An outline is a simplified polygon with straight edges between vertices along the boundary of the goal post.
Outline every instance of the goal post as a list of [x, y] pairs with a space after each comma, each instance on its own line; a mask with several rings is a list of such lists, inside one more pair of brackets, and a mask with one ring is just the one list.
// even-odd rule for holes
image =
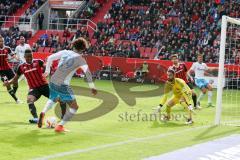
[[[232, 112], [229, 116], [229, 117], [234, 116], [235, 108], [235, 104], [240, 106], [240, 92], [237, 86], [237, 90], [234, 90], [232, 86], [229, 86], [229, 80], [230, 75], [225, 76], [224, 72], [225, 70], [225, 66], [230, 65], [235, 65], [234, 63], [232, 51], [236, 52], [237, 54], [240, 53], [240, 47], [239, 49], [240, 44], [238, 44], [240, 41], [240, 20], [226, 16], [222, 16], [221, 30], [220, 45], [219, 59], [218, 78], [217, 95], [216, 104], [215, 125], [219, 125], [222, 122], [223, 118], [222, 120], [223, 109], [228, 111], [226, 112]], [[239, 119], [240, 117], [240, 107], [239, 109]], [[227, 74], [229, 74], [229, 71], [227, 71]], [[227, 119], [231, 121], [231, 118]], [[232, 120], [235, 121], [234, 117]], [[238, 33], [239, 35], [239, 40], [238, 37]], [[240, 69], [238, 69], [237, 74], [239, 70]], [[226, 77], [226, 82], [225, 80]], [[240, 123], [240, 118], [239, 121]]]

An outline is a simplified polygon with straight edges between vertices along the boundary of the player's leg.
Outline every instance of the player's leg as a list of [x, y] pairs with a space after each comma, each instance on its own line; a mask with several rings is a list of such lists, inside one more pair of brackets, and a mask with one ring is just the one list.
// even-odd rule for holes
[[66, 131], [63, 126], [75, 115], [79, 107], [76, 101], [77, 100], [74, 100], [67, 103], [69, 105], [69, 109], [65, 114], [63, 118], [59, 124], [55, 127], [55, 131], [58, 132], [62, 132]]
[[62, 120], [66, 112], [67, 106], [65, 102], [63, 102], [59, 101], [61, 109], [61, 118]]
[[194, 106], [194, 108], [198, 108], [199, 106], [197, 104], [197, 95], [194, 90], [193, 84], [190, 82], [187, 83], [187, 84], [192, 91], [192, 98]]
[[194, 90], [193, 88], [192, 90], [192, 98], [194, 106], [194, 108], [198, 109], [196, 108], [200, 109], [200, 104], [198, 107], [197, 102], [197, 95]]
[[190, 92], [185, 92], [187, 93], [183, 93], [181, 102], [180, 104], [185, 107], [188, 112], [189, 116], [187, 120], [186, 124], [192, 124], [193, 122], [192, 118], [193, 108], [192, 103], [193, 105], [192, 98], [192, 93]]
[[[10, 69], [11, 70], [5, 71], [8, 73], [6, 73], [8, 80], [12, 79], [13, 77], [14, 79], [15, 73], [14, 71]], [[14, 83], [13, 82], [12, 89], [13, 87], [14, 94], [16, 94], [18, 87], [18, 82]]]
[[44, 108], [40, 114], [38, 123], [38, 127], [41, 128], [43, 124], [44, 119], [46, 112], [50, 110], [56, 103], [55, 100], [51, 99], [48, 99], [48, 100], [45, 105]]
[[44, 108], [40, 114], [38, 123], [38, 127], [41, 128], [43, 124], [44, 119], [46, 112], [47, 112], [55, 105], [57, 101], [59, 96], [57, 90], [56, 92], [56, 88], [54, 88], [54, 85], [50, 83], [49, 86], [47, 84], [45, 88], [44, 94], [46, 97], [50, 97], [49, 98], [44, 107]]
[[16, 94], [16, 93], [18, 89], [18, 81], [17, 83], [13, 83], [12, 87], [15, 94]]
[[69, 86], [65, 86], [64, 88], [65, 92], [64, 94], [60, 93], [60, 101], [64, 102], [68, 102], [67, 103], [69, 107], [69, 110], [67, 111], [66, 112], [61, 121], [56, 127], [55, 130], [57, 132], [64, 132], [65, 130], [63, 126], [75, 115], [79, 107], [76, 100], [74, 95], [73, 92]]
[[38, 119], [37, 110], [34, 103], [36, 101], [41, 97], [41, 95], [37, 89], [35, 89], [31, 90], [28, 94], [27, 101], [30, 113], [32, 114], [33, 118], [28, 121], [31, 123], [38, 123]]
[[205, 81], [204, 79], [196, 79], [195, 84], [196, 82], [197, 87], [200, 88], [201, 91], [199, 96], [198, 97], [197, 101], [197, 105], [200, 106], [200, 102], [205, 95], [207, 91]]
[[[50, 89], [48, 85], [46, 85], [40, 88], [42, 89], [40, 90], [42, 95], [46, 97], [47, 98], [51, 97], [50, 96]], [[66, 112], [66, 104], [65, 102], [61, 102], [59, 101], [61, 109], [62, 114], [61, 116], [61, 120]], [[57, 101], [55, 100], [54, 102], [52, 101], [47, 104], [52, 104], [50, 105], [46, 105], [46, 107], [43, 113], [45, 113], [52, 108], [53, 105], [51, 105], [56, 103], [53, 103]], [[51, 98], [52, 100], [52, 97]]]
[[166, 113], [167, 115], [163, 117], [163, 120], [166, 121], [171, 119], [171, 110], [173, 106], [174, 106], [179, 102], [180, 98], [175, 96], [171, 96], [173, 97], [167, 102], [166, 107]]
[[200, 94], [198, 97], [197, 101], [197, 105], [200, 106], [200, 103], [202, 99], [203, 99], [206, 94], [207, 90], [204, 86], [203, 88], [202, 86]]
[[207, 85], [208, 93], [208, 107], [213, 107], [212, 103], [213, 89], [211, 84], [209, 84]]
[[[9, 80], [13, 78], [15, 76], [15, 72], [13, 70], [9, 70], [8, 74], [8, 78]], [[18, 89], [18, 82], [14, 83], [13, 83], [12, 87], [14, 92], [15, 95]]]
[[[5, 70], [7, 71], [2, 71], [1, 76], [1, 80], [4, 82], [9, 80], [13, 78], [14, 76], [14, 74], [12, 70]], [[17, 99], [15, 92], [16, 93], [14, 89], [9, 85], [7, 86], [6, 87], [9, 94], [16, 102], [17, 103], [19, 103], [18, 97]]]

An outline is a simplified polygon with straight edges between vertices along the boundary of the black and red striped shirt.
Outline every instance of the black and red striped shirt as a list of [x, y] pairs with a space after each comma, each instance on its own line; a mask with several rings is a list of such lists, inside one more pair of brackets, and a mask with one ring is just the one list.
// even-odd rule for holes
[[12, 56], [14, 55], [12, 51], [9, 47], [5, 46], [2, 48], [0, 48], [0, 70], [7, 70], [11, 69], [11, 68], [8, 62], [9, 55]]
[[187, 68], [185, 64], [183, 63], [181, 63], [177, 66], [173, 65], [172, 68], [173, 70], [174, 68], [175, 74], [176, 79], [177, 78], [181, 78], [182, 79], [187, 83], [189, 82], [187, 78]]
[[46, 78], [42, 75], [43, 73], [43, 68], [44, 62], [41, 60], [34, 59], [31, 64], [25, 63], [27, 62], [20, 64], [17, 70], [17, 74], [20, 76], [22, 74], [24, 74], [28, 82], [29, 88], [32, 89], [40, 87], [45, 85], [49, 83], [47, 82]]

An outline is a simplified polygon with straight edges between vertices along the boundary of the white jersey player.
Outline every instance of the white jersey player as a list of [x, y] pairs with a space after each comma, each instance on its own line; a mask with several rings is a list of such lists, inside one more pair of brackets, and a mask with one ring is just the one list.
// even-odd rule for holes
[[[25, 55], [25, 50], [30, 49], [31, 49], [30, 45], [26, 43], [25, 42], [25, 38], [22, 36], [20, 36], [20, 43], [15, 49], [16, 59], [18, 60], [19, 64], [20, 64], [25, 62], [24, 53]], [[18, 82], [23, 81], [21, 80], [25, 79], [24, 75], [20, 75], [22, 76], [18, 79]]]
[[69, 106], [70, 107], [69, 111], [65, 114], [61, 122], [55, 127], [55, 131], [58, 132], [64, 132], [65, 130], [63, 126], [64, 124], [72, 118], [77, 111], [78, 107], [75, 97], [72, 90], [70, 86], [70, 82], [73, 76], [77, 69], [81, 68], [85, 74], [87, 78], [90, 87], [92, 91], [93, 95], [97, 94], [97, 91], [93, 82], [91, 73], [85, 60], [82, 56], [81, 54], [83, 50], [85, 50], [88, 46], [88, 44], [86, 40], [82, 38], [75, 40], [72, 45], [73, 49], [74, 50], [63, 50], [52, 55], [48, 57], [47, 63], [46, 66], [45, 76], [47, 76], [50, 72], [50, 68], [54, 60], [60, 60], [58, 66], [57, 70], [55, 72], [51, 77], [49, 85], [50, 89], [50, 96], [48, 101], [45, 106], [45, 107], [40, 115], [38, 126], [40, 128], [42, 127], [43, 119], [46, 112], [59, 100], [62, 102], [66, 102]]
[[26, 62], [25, 61], [24, 55], [25, 53], [26, 48], [27, 49], [31, 49], [30, 45], [26, 43], [25, 44], [25, 39], [22, 35], [20, 38], [20, 43], [15, 49], [16, 56], [20, 63]]
[[195, 83], [197, 87], [201, 89], [201, 92], [198, 98], [197, 102], [200, 107], [200, 101], [206, 93], [208, 90], [208, 105], [209, 107], [213, 106], [212, 103], [212, 94], [213, 96], [212, 89], [212, 85], [205, 79], [204, 78], [204, 73], [208, 71], [214, 70], [217, 68], [213, 67], [209, 67], [204, 63], [203, 62], [203, 55], [201, 54], [199, 54], [197, 58], [197, 62], [194, 62], [191, 67], [189, 71], [190, 73], [191, 71], [195, 73]]

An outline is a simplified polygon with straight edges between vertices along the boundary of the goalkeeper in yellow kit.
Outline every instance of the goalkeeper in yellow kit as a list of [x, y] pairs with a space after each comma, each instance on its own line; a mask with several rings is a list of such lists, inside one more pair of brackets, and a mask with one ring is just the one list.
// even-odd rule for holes
[[[160, 101], [160, 103], [158, 107], [157, 108], [158, 113], [165, 104], [167, 102], [166, 106], [166, 110], [167, 114], [164, 118], [164, 120], [170, 120], [171, 110], [171, 108], [175, 105], [179, 103], [186, 108], [189, 114], [189, 118], [187, 120], [186, 124], [191, 124], [193, 123], [192, 118], [193, 107], [192, 106], [192, 92], [191, 90], [185, 82], [185, 81], [179, 78], [175, 78], [175, 72], [173, 69], [169, 68], [167, 72], [168, 79], [165, 85], [164, 90], [164, 94]], [[173, 93], [172, 97], [167, 101], [168, 97], [171, 92]]]

